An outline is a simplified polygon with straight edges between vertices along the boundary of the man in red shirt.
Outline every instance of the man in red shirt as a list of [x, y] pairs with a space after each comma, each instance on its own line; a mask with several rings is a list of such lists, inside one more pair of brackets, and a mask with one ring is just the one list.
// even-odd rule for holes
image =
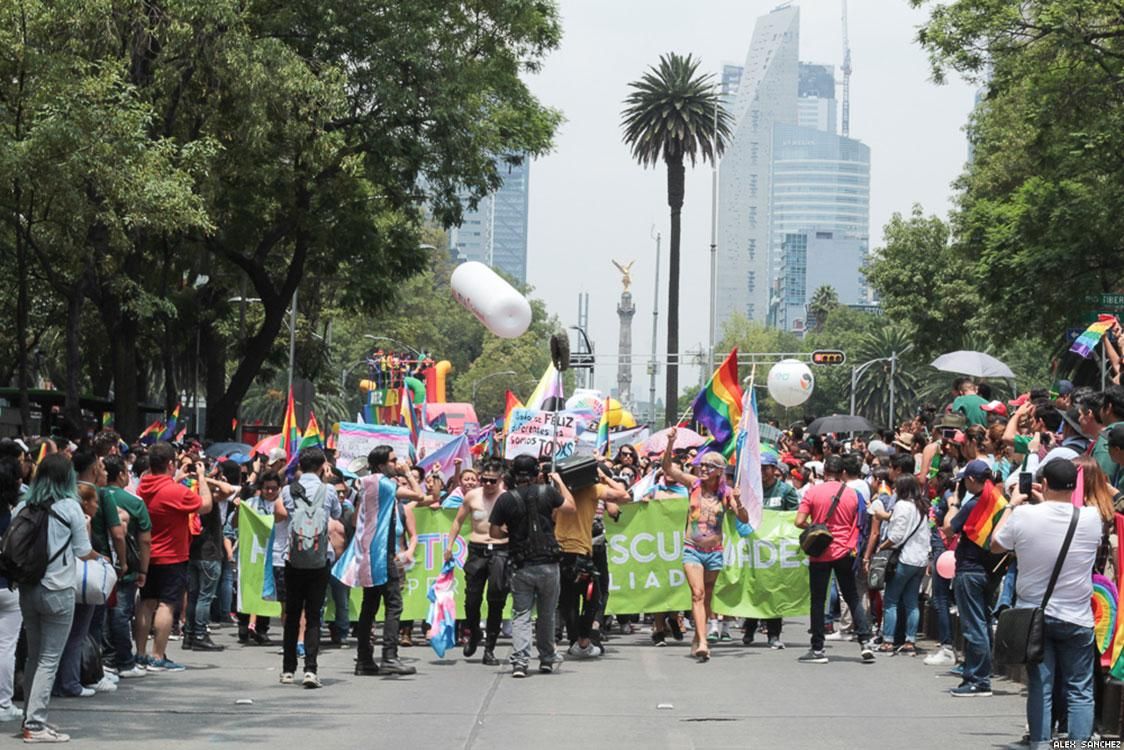
[[[190, 526], [193, 514], [205, 515], [212, 509], [212, 499], [202, 463], [196, 463], [190, 467], [194, 474], [194, 490], [180, 482], [189, 476], [186, 472], [176, 473], [175, 449], [169, 443], [157, 443], [149, 451], [149, 472], [141, 478], [137, 493], [146, 504], [152, 524], [150, 565], [148, 571], [137, 571], [148, 576], [140, 592], [141, 604], [136, 613], [135, 637], [137, 645], [137, 663], [145, 665], [149, 672], [183, 671], [185, 667], [166, 658], [166, 648], [172, 628], [174, 607], [181, 601], [187, 586], [187, 569], [192, 537]], [[145, 656], [147, 636], [154, 623], [155, 634], [151, 657]]]
[[805, 528], [813, 524], [824, 524], [832, 535], [832, 541], [824, 553], [809, 560], [809, 576], [811, 599], [811, 650], [799, 659], [803, 663], [827, 663], [828, 659], [824, 650], [824, 608], [831, 577], [834, 572], [840, 594], [851, 610], [863, 660], [869, 662], [874, 660], [874, 652], [870, 646], [871, 632], [867, 616], [857, 592], [854, 568], [854, 556], [859, 537], [857, 522], [859, 499], [854, 490], [847, 487], [841, 480], [843, 461], [841, 456], [831, 455], [824, 460], [825, 482], [807, 489], [800, 503], [795, 521], [796, 527]]

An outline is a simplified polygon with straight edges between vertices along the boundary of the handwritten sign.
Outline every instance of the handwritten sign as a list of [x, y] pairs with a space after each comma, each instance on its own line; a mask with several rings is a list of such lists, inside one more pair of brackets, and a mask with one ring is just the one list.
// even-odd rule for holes
[[409, 429], [404, 427], [358, 423], [340, 422], [336, 446], [338, 465], [353, 470], [352, 466], [357, 463], [364, 466], [368, 454], [377, 446], [388, 445], [394, 450], [397, 457], [405, 458], [409, 456], [412, 449]]
[[514, 409], [511, 415], [511, 426], [505, 442], [505, 458], [510, 459], [522, 455], [529, 455], [539, 458], [552, 458], [562, 459], [574, 454], [579, 435], [584, 429], [585, 420], [580, 416], [563, 411], [557, 413], [557, 434], [554, 425], [555, 413], [530, 409]]

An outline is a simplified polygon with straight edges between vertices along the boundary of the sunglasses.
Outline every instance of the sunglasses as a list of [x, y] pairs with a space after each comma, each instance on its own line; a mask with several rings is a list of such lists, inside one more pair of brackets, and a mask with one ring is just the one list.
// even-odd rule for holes
[[492, 485], [499, 483], [499, 478], [493, 478], [481, 477], [479, 481], [483, 484]]

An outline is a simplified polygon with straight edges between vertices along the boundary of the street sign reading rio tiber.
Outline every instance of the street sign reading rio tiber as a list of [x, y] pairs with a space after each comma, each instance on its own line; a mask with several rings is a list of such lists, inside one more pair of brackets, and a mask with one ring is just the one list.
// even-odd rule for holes
[[838, 350], [819, 350], [812, 352], [811, 363], [815, 365], [843, 365], [846, 361], [846, 357], [845, 352]]

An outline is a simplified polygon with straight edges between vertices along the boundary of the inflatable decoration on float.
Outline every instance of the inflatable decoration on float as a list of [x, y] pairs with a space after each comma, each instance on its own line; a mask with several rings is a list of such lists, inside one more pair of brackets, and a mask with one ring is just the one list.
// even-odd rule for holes
[[450, 283], [454, 298], [467, 309], [492, 333], [502, 338], [515, 338], [523, 334], [529, 328], [532, 318], [532, 312], [528, 300], [506, 281], [485, 264], [475, 261], [461, 263], [453, 272]]

